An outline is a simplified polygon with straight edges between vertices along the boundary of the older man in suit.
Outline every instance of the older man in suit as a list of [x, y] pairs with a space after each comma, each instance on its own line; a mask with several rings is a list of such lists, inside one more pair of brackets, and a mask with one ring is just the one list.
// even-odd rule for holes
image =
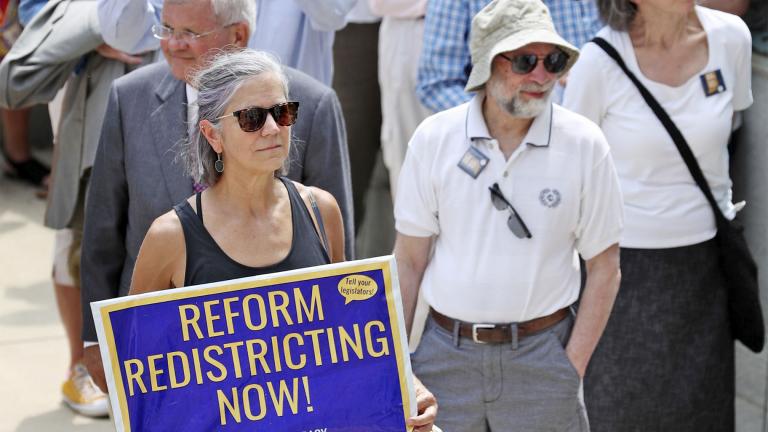
[[[140, 69], [116, 81], [113, 85], [91, 179], [91, 187], [87, 198], [82, 256], [83, 340], [96, 342], [96, 331], [90, 311], [90, 302], [126, 295], [129, 287], [134, 263], [144, 236], [152, 221], [192, 194], [195, 186], [177, 159], [178, 145], [187, 135], [190, 123], [196, 120], [195, 104], [196, 90], [185, 81], [191, 71], [205, 61], [206, 57], [220, 49], [245, 48], [255, 19], [255, 8], [252, 0], [219, 0], [215, 9], [210, 0], [167, 0], [162, 13], [162, 25], [153, 27], [167, 61]], [[329, 191], [340, 204], [346, 227], [346, 249], [350, 257], [353, 245], [351, 190], [345, 128], [338, 100], [333, 90], [300, 72], [287, 67], [291, 98], [302, 102], [301, 114], [293, 129], [293, 143], [288, 176], [292, 179]], [[105, 389], [98, 346], [86, 347], [86, 364], [99, 385]]]

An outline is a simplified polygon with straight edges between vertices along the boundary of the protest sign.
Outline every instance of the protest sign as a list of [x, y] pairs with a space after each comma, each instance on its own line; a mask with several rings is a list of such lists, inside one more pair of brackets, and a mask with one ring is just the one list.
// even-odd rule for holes
[[416, 412], [403, 316], [394, 260], [391, 256], [143, 294], [92, 303], [92, 308], [108, 384], [113, 416], [118, 431], [182, 430], [187, 431], [284, 431], [289, 432], [406, 431], [405, 420]]

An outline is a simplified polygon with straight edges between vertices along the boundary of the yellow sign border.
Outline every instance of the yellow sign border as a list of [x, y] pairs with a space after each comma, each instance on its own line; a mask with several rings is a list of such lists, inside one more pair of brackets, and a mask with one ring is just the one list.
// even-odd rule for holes
[[392, 256], [364, 260], [333, 264], [268, 275], [257, 276], [209, 284], [186, 287], [92, 303], [95, 322], [103, 327], [104, 341], [99, 333], [99, 343], [107, 345], [110, 363], [105, 371], [110, 370], [114, 385], [109, 390], [116, 393], [123, 431], [131, 432], [129, 415], [119, 361], [114, 343], [114, 334], [110, 318], [111, 313], [135, 307], [230, 292], [329, 277], [381, 270], [383, 276], [386, 299], [403, 403], [403, 413], [406, 420], [415, 410], [413, 388], [408, 378], [412, 375], [404, 331], [404, 317], [398, 318], [402, 311], [397, 276], [392, 273], [394, 260]]

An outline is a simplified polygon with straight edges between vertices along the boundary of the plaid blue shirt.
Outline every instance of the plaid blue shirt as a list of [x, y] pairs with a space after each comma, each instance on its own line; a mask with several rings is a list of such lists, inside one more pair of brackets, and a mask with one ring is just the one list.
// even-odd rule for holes
[[[418, 72], [417, 95], [425, 106], [436, 112], [456, 106], [469, 100], [471, 95], [463, 91], [471, 70], [471, 59], [468, 42], [472, 18], [491, 0], [429, 0], [426, 15], [423, 49]], [[558, 33], [576, 47], [580, 47], [591, 39], [602, 26], [594, 0], [545, 0]]]

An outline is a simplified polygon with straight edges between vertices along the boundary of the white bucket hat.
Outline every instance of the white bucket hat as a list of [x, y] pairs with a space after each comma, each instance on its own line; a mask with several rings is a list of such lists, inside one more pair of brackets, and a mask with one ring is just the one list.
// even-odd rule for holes
[[567, 72], [577, 59], [579, 54], [578, 49], [569, 43], [556, 32], [547, 7], [539, 0], [493, 0], [473, 18], [470, 36], [470, 48], [472, 63], [472, 70], [465, 91], [471, 92], [480, 90], [491, 76], [491, 62], [498, 54], [518, 49], [532, 43], [547, 43], [557, 46], [569, 55], [569, 60], [563, 73]]

